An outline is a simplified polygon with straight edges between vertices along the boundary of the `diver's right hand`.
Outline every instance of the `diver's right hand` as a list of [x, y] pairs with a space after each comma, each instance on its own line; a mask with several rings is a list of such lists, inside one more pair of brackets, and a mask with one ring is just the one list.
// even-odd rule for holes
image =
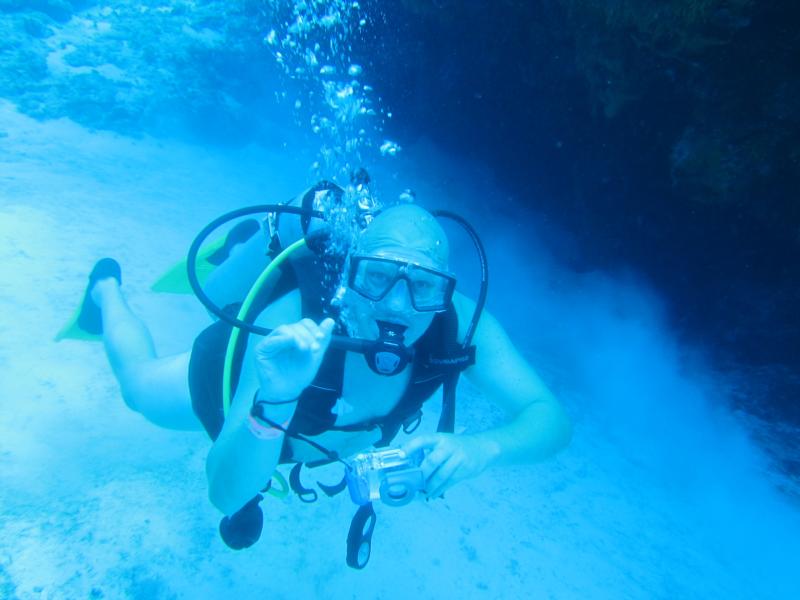
[[293, 324], [279, 326], [259, 342], [255, 347], [255, 358], [260, 387], [259, 398], [270, 401], [283, 401], [297, 398], [314, 379], [330, 342], [335, 323], [332, 319], [326, 318], [318, 326], [312, 319], [305, 319]]

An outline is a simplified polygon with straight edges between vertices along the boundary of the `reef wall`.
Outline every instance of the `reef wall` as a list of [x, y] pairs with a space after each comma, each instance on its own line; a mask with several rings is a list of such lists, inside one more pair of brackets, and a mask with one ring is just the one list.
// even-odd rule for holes
[[[725, 360], [753, 365], [786, 367], [785, 373], [800, 373], [800, 262], [796, 259], [800, 245], [800, 105], [800, 5], [786, 1], [759, 3], [748, 0], [560, 0], [556, 2], [420, 2], [408, 0], [386, 20], [403, 22], [405, 61], [392, 63], [391, 96], [405, 99], [396, 110], [402, 122], [414, 122], [418, 130], [448, 142], [453, 152], [469, 157], [489, 157], [498, 175], [516, 188], [513, 201], [545, 215], [574, 233], [582, 250], [566, 257], [580, 270], [629, 264], [644, 273], [670, 300], [675, 326], [688, 337], [703, 339]], [[800, 421], [795, 399], [800, 387], [795, 380], [784, 395], [784, 408]]]

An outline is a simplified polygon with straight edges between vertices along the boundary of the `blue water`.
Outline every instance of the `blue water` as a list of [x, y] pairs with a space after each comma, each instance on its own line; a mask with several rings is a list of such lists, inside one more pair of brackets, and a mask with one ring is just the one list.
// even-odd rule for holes
[[[782, 432], [731, 405], [749, 382], [713, 367], [710, 347], [680, 340], [666, 318], [665, 301], [640, 273], [624, 268], [577, 273], [564, 263], [575, 237], [533, 212], [508, 209], [509, 189], [490, 163], [454, 157], [426, 136], [400, 138], [391, 100], [370, 89], [369, 55], [378, 48], [368, 34], [370, 20], [383, 18], [373, 5], [336, 2], [263, 3], [261, 12], [237, 12], [238, 4], [171, 2], [76, 6], [57, 15], [52, 3], [33, 3], [0, 13], [5, 26], [32, 56], [47, 56], [25, 92], [9, 88], [0, 106], [0, 399], [0, 598], [473, 598], [795, 598], [800, 591], [795, 562], [800, 553], [800, 517], [797, 484], [780, 470], [762, 443]], [[571, 446], [542, 464], [493, 469], [452, 489], [445, 500], [394, 508], [379, 506], [374, 552], [366, 570], [354, 571], [344, 563], [345, 537], [354, 508], [345, 494], [307, 506], [294, 497], [264, 503], [266, 523], [261, 541], [249, 550], [234, 553], [221, 542], [216, 527], [220, 516], [207, 499], [205, 460], [210, 444], [205, 434], [161, 430], [125, 407], [100, 344], [51, 340], [81, 297], [87, 272], [98, 256], [115, 256], [123, 266], [123, 290], [132, 308], [150, 326], [160, 355], [185, 351], [210, 318], [193, 297], [150, 293], [149, 286], [184, 254], [197, 231], [217, 215], [242, 205], [287, 200], [322, 176], [342, 180], [359, 163], [369, 167], [377, 196], [388, 204], [410, 187], [423, 207], [456, 209], [480, 228], [492, 271], [488, 307], [564, 404], [576, 427]], [[459, 389], [457, 432], [479, 432], [503, 421], [504, 416], [464, 382]], [[477, 292], [476, 266], [469, 241], [453, 233], [453, 265], [465, 294]], [[429, 402], [423, 429], [434, 430], [440, 402]], [[249, 78], [260, 83], [245, 94], [233, 85]], [[321, 472], [317, 478], [331, 482], [339, 473]]]

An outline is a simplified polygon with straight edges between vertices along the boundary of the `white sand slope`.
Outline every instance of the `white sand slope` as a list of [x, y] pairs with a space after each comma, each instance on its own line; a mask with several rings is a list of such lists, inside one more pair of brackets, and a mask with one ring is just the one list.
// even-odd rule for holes
[[[705, 447], [711, 457], [734, 448], [744, 456], [757, 456], [742, 436], [709, 434], [706, 411], [688, 413], [686, 430], [669, 432], [675, 446], [665, 447], [661, 436], [629, 438], [603, 416], [604, 407], [562, 385], [577, 427], [574, 442], [560, 457], [539, 466], [492, 471], [451, 491], [446, 500], [394, 509], [380, 506], [373, 556], [368, 569], [357, 573], [344, 565], [345, 536], [354, 508], [345, 495], [306, 506], [294, 498], [264, 503], [267, 522], [262, 540], [251, 550], [237, 553], [226, 548], [216, 533], [219, 516], [207, 500], [203, 460], [210, 444], [204, 435], [161, 431], [124, 407], [99, 344], [51, 340], [80, 297], [88, 270], [98, 257], [111, 254], [122, 263], [124, 287], [134, 309], [152, 325], [160, 352], [184, 350], [208, 319], [193, 299], [149, 294], [148, 284], [184, 253], [195, 231], [222, 211], [245, 204], [287, 198], [305, 182], [305, 160], [265, 148], [224, 152], [149, 139], [136, 140], [85, 130], [67, 121], [37, 123], [17, 114], [9, 103], [0, 106], [0, 230], [0, 597], [5, 598], [524, 598], [792, 598], [800, 591], [788, 570], [798, 552], [798, 513], [746, 466], [716, 476], [711, 466], [726, 462], [697, 457], [673, 464], [700, 465], [673, 479], [663, 464], [686, 447]], [[489, 425], [499, 417], [465, 386], [458, 422], [475, 430]], [[531, 324], [514, 320], [506, 325], [518, 336]], [[569, 360], [565, 359], [560, 380], [569, 383]], [[558, 374], [558, 355], [548, 365]]]

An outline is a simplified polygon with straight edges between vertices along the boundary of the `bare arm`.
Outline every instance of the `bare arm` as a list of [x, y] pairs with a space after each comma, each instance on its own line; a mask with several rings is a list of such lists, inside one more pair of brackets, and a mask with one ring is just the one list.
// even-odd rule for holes
[[[532, 463], [549, 457], [567, 445], [571, 437], [571, 423], [560, 404], [529, 363], [521, 356], [498, 321], [485, 310], [474, 335], [473, 342], [476, 346], [476, 364], [466, 371], [465, 375], [488, 399], [504, 409], [510, 418], [509, 422], [499, 427], [476, 435], [492, 449], [491, 464], [509, 464]], [[461, 295], [455, 299], [461, 329], [466, 327], [475, 305]]]
[[[478, 475], [489, 466], [531, 463], [549, 457], [568, 444], [571, 437], [571, 424], [561, 406], [527, 361], [520, 355], [497, 320], [484, 311], [472, 341], [476, 346], [476, 363], [464, 373], [487, 398], [505, 410], [510, 417], [507, 423], [491, 430], [469, 435], [435, 434], [418, 436], [404, 446], [407, 453], [426, 448], [428, 452], [421, 466], [426, 479], [426, 491], [430, 497], [437, 497], [458, 481]], [[462, 340], [474, 308], [474, 303], [459, 294], [453, 299], [459, 316], [459, 336]]]
[[[250, 418], [250, 411], [256, 391], [260, 400], [275, 401], [289, 401], [298, 397], [315, 375], [329, 342], [333, 324], [329, 319], [320, 326], [307, 319], [288, 325], [279, 325], [299, 319], [299, 304], [289, 295], [268, 308], [258, 319], [259, 325], [276, 328], [268, 337], [250, 336], [236, 393], [220, 434], [210, 450], [206, 464], [210, 500], [224, 514], [233, 514], [254, 497], [268, 482], [279, 460], [284, 436], [278, 429], [265, 432]], [[296, 402], [266, 406], [268, 419], [287, 427], [294, 413]]]
[[[206, 464], [210, 501], [223, 513], [229, 515], [237, 511], [258, 493], [268, 482], [279, 460], [283, 441], [283, 434], [279, 433], [272, 439], [258, 439], [250, 430], [247, 421], [253, 398], [259, 386], [252, 367], [245, 369], [244, 365], [240, 383], [219, 436], [215, 441], [207, 457]], [[283, 422], [294, 413], [294, 405], [282, 406], [287, 414], [275, 414], [272, 418], [277, 422]]]

